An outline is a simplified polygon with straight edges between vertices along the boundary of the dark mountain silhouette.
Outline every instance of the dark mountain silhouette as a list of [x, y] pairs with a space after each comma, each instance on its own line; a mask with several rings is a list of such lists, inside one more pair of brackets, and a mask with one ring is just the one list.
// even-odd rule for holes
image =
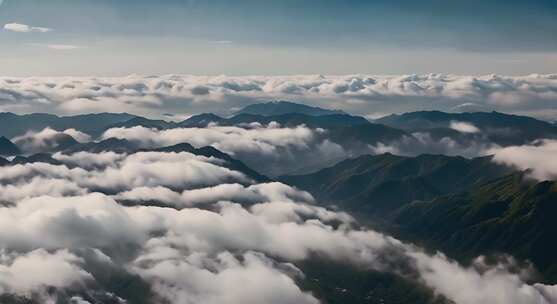
[[210, 124], [212, 123], [221, 124], [221, 122], [225, 119], [214, 114], [208, 113], [205, 113], [201, 114], [195, 115], [185, 120], [178, 124], [182, 127], [205, 127]]
[[380, 142], [386, 144], [406, 138], [410, 140], [413, 139], [412, 135], [404, 131], [379, 124], [372, 123], [352, 125], [330, 129], [327, 136], [334, 142], [342, 144], [342, 146], [347, 147], [357, 144], [374, 145]]
[[66, 153], [73, 153], [83, 151], [93, 153], [97, 153], [106, 152], [110, 151], [118, 153], [131, 153], [140, 149], [139, 145], [133, 142], [123, 139], [112, 138], [108, 138], [99, 142], [93, 142], [85, 143], [70, 147], [70, 148], [63, 151]]
[[160, 130], [180, 127], [177, 123], [165, 121], [166, 120], [153, 120], [142, 117], [135, 117], [131, 119], [123, 122], [119, 122], [106, 127], [106, 129], [115, 128], [129, 128], [137, 126], [142, 126], [148, 128]]
[[371, 124], [365, 118], [357, 116], [353, 116], [346, 114], [336, 114], [316, 116], [294, 113], [272, 116], [266, 116], [250, 114], [241, 114], [228, 118], [224, 118], [211, 114], [202, 114], [193, 116], [179, 124], [185, 127], [205, 127], [212, 123], [216, 123], [220, 125], [232, 126], [245, 124], [258, 123], [263, 125], [267, 125], [272, 122], [276, 122], [284, 126], [296, 126], [304, 124], [310, 127], [315, 127], [326, 128], [346, 126]]
[[284, 101], [271, 101], [273, 102], [262, 103], [249, 105], [235, 113], [235, 115], [242, 114], [247, 114], [267, 116], [277, 116], [287, 114], [303, 114], [313, 116], [332, 115], [339, 114], [343, 115], [347, 113], [340, 110], [332, 110], [316, 107], [306, 105], [292, 102]]
[[90, 114], [73, 116], [61, 117], [49, 114], [38, 114], [18, 115], [11, 113], [0, 113], [0, 136], [4, 136], [11, 138], [23, 134], [28, 131], [39, 131], [47, 127], [50, 127], [57, 130], [63, 130], [72, 128], [90, 134], [94, 134], [100, 130], [104, 130], [108, 126], [121, 122], [127, 121], [136, 116], [124, 113], [117, 114], [111, 113]]
[[12, 156], [21, 154], [21, 152], [19, 148], [13, 143], [8, 139], [6, 137], [2, 136], [1, 138], [0, 136], [0, 155], [3, 156]]

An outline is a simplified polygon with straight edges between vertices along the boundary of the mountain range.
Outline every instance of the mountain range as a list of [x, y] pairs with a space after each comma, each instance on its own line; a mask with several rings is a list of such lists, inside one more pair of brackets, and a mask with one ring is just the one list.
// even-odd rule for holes
[[[72, 129], [88, 134], [96, 138], [109, 128], [128, 128], [139, 126], [151, 129], [164, 130], [178, 128], [204, 128], [212, 124], [224, 126], [237, 126], [244, 127], [250, 124], [267, 125], [274, 121], [284, 127], [304, 125], [310, 128], [319, 128], [328, 130], [327, 137], [332, 141], [350, 150], [360, 150], [379, 144], [398, 150], [405, 155], [427, 153], [446, 153], [445, 148], [435, 147], [442, 142], [453, 141], [449, 146], [459, 145], [463, 147], [486, 146], [495, 145], [500, 146], [521, 145], [543, 138], [548, 139], [557, 138], [557, 125], [528, 117], [492, 112], [460, 113], [447, 113], [436, 111], [425, 111], [391, 115], [371, 121], [359, 116], [350, 115], [340, 111], [323, 109], [287, 102], [271, 102], [248, 106], [233, 116], [227, 118], [208, 113], [195, 115], [183, 121], [177, 122], [150, 119], [125, 113], [116, 114], [104, 113], [61, 117], [48, 114], [40, 114], [18, 115], [10, 113], [0, 113], [0, 135], [7, 139], [22, 135], [29, 131], [39, 131], [48, 127], [60, 131]], [[57, 140], [58, 150], [70, 148], [71, 140], [66, 137], [66, 143]], [[17, 154], [13, 147], [2, 153]], [[350, 154], [354, 156], [361, 154], [361, 150]], [[0, 146], [6, 145], [5, 141], [1, 141]]]
[[342, 209], [365, 213], [384, 215], [395, 210], [408, 203], [418, 200], [430, 199], [444, 194], [463, 191], [471, 187], [513, 172], [512, 168], [497, 164], [489, 157], [482, 157], [470, 159], [440, 155], [422, 155], [415, 157], [404, 157], [388, 153], [379, 155], [364, 155], [356, 158], [343, 161], [332, 167], [323, 169], [317, 172], [305, 175], [280, 177], [281, 181], [312, 193], [320, 200], [337, 205]]
[[[358, 223], [424, 248], [431, 252], [439, 251], [468, 266], [476, 256], [485, 256], [493, 262], [511, 255], [520, 263], [532, 263], [539, 275], [536, 282], [557, 283], [557, 248], [553, 241], [557, 228], [554, 218], [557, 214], [557, 182], [532, 180], [530, 170], [523, 171], [494, 161], [494, 156], [467, 157], [440, 154], [422, 153], [423, 149], [447, 140], [458, 148], [480, 143], [501, 146], [521, 145], [535, 140], [557, 138], [557, 126], [528, 117], [496, 113], [449, 113], [426, 111], [393, 115], [372, 121], [339, 111], [322, 109], [286, 102], [272, 102], [247, 107], [229, 118], [209, 113], [199, 114], [179, 122], [155, 120], [128, 114], [110, 114], [106, 113], [65, 117], [43, 114], [19, 115], [8, 113], [0, 113], [0, 124], [3, 135], [0, 140], [0, 166], [5, 167], [35, 163], [62, 164], [55, 152], [70, 154], [80, 152], [99, 153], [108, 151], [126, 154], [145, 152], [191, 153], [199, 157], [215, 160], [221, 167], [241, 173], [250, 180], [259, 183], [281, 182], [311, 193], [319, 207], [350, 213]], [[340, 147], [343, 158], [310, 165], [311, 161], [322, 156], [317, 149], [302, 152], [281, 147], [273, 149], [275, 159], [287, 154], [287, 161], [297, 163], [295, 168], [280, 176], [269, 174], [268, 167], [285, 166], [289, 163], [274, 163], [253, 153], [227, 153], [213, 146], [195, 146], [186, 142], [163, 146], [147, 146], [137, 140], [99, 137], [108, 129], [142, 127], [154, 130], [167, 130], [179, 128], [198, 128], [193, 131], [221, 126], [249, 129], [264, 129], [273, 122], [283, 127], [305, 126], [315, 131], [316, 147], [325, 143]], [[316, 254], [291, 264], [304, 276], [296, 276], [296, 283], [302, 290], [310, 292], [324, 303], [453, 304], [408, 273], [384, 272], [336, 262], [325, 256]], [[137, 276], [123, 270], [115, 270], [105, 273], [93, 271], [99, 287], [135, 303], [149, 303], [155, 292]], [[25, 133], [39, 131], [47, 127], [60, 131], [72, 129], [91, 135], [92, 141], [80, 143], [67, 132], [40, 139], [40, 145], [35, 146], [37, 139]], [[117, 197], [118, 204], [129, 206], [143, 205], [161, 207], [173, 207], [155, 198], [142, 202]], [[35, 303], [26, 298], [12, 295], [0, 295], [0, 302], [12, 304]], [[250, 209], [251, 203], [247, 199], [238, 205]], [[198, 205], [199, 210], [210, 211], [211, 205]], [[416, 149], [415, 155], [406, 152], [403, 148]], [[179, 193], [185, 189], [168, 187]], [[94, 300], [102, 299], [102, 295], [95, 295]], [[235, 179], [223, 183], [239, 183]], [[78, 164], [64, 164], [72, 168]]]
[[71, 116], [58, 116], [50, 114], [43, 114], [37, 113], [33, 114], [21, 115], [10, 113], [0, 113], [0, 136], [4, 136], [10, 138], [21, 135], [29, 131], [40, 131], [48, 127], [58, 130], [75, 129], [89, 134], [93, 134], [99, 130], [104, 129], [115, 123], [128, 121], [136, 116], [124, 113], [108, 113], [90, 114]]
[[540, 138], [557, 138], [557, 126], [551, 123], [535, 119], [530, 117], [494, 112], [456, 113], [448, 113], [437, 111], [419, 111], [409, 113], [399, 114], [395, 114], [374, 120], [373, 122], [412, 132], [422, 132], [426, 131], [438, 138], [445, 136], [457, 138], [462, 137], [469, 137], [484, 138], [492, 142], [503, 146], [524, 144]]

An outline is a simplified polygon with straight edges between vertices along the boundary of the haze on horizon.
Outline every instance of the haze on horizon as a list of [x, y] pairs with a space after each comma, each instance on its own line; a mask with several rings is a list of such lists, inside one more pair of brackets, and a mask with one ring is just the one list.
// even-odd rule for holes
[[174, 74], [216, 75], [373, 74], [413, 74], [446, 73], [464, 75], [502, 74], [507, 75], [547, 74], [557, 71], [557, 2], [545, 0], [521, 1], [449, 1], [427, 0], [418, 2], [408, 0], [398, 1], [328, 0], [316, 2], [288, 0], [284, 1], [166, 0], [158, 1], [136, 0], [132, 1], [86, 0], [67, 1], [59, 0], [0, 0], [0, 62], [3, 76], [120, 76], [132, 74], [151, 75]]

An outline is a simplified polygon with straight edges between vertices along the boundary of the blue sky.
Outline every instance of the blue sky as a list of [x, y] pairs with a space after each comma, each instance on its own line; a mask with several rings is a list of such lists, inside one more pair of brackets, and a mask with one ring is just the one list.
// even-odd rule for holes
[[156, 1], [136, 0], [4, 0], [0, 7], [0, 24], [17, 24], [53, 29], [47, 32], [32, 31], [24, 32], [5, 29], [0, 32], [0, 63], [4, 75], [22, 76], [43, 75], [95, 75], [158, 74], [179, 73], [204, 75], [227, 74], [231, 75], [342, 74], [366, 73], [381, 74], [427, 73], [486, 74], [494, 73], [509, 74], [551, 73], [557, 71], [557, 2], [543, 0], [519, 1], [477, 0], [371, 1], [296, 0], [268, 1], [243, 0], [235, 1], [160, 0]]

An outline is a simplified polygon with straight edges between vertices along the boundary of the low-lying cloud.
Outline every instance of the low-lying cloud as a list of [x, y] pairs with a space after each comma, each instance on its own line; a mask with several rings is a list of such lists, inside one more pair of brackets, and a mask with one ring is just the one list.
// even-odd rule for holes
[[[486, 265], [481, 258], [471, 266], [465, 267], [441, 254], [432, 255], [384, 234], [361, 227], [350, 215], [317, 206], [310, 194], [280, 183], [257, 183], [248, 179], [240, 173], [223, 167], [223, 160], [182, 153], [141, 152], [128, 155], [109, 152], [98, 154], [81, 152], [68, 155], [59, 153], [54, 156], [62, 165], [38, 163], [0, 167], [0, 184], [3, 203], [0, 207], [0, 241], [3, 245], [0, 261], [0, 291], [44, 301], [45, 298], [85, 303], [103, 297], [119, 298], [106, 282], [106, 274], [120, 272], [147, 283], [153, 295], [150, 302], [187, 303], [320, 303], [318, 296], [297, 285], [305, 276], [296, 263], [318, 256], [330, 262], [371, 271], [391, 272], [411, 280], [415, 280], [456, 303], [553, 303], [557, 301], [555, 286], [528, 283], [528, 268], [517, 274], [515, 265]], [[86, 164], [87, 170], [76, 166], [81, 160]], [[106, 270], [100, 276], [99, 267]]]
[[[108, 191], [128, 190], [134, 187], [151, 186], [162, 186], [186, 189], [202, 185], [214, 185], [227, 182], [237, 182], [241, 183], [251, 181], [245, 175], [222, 166], [223, 160], [215, 158], [194, 155], [186, 152], [175, 153], [141, 152], [122, 158], [115, 157], [116, 163], [96, 170], [88, 170], [78, 167], [72, 167], [40, 163], [34, 163], [7, 167], [0, 171], [0, 183], [10, 184], [27, 182], [35, 178], [67, 179], [87, 188]], [[70, 164], [75, 163], [75, 159], [83, 158], [86, 154], [80, 154], [72, 159], [58, 155], [59, 160], [66, 161]], [[114, 156], [111, 154], [104, 154], [97, 160], [97, 164], [105, 161], [101, 158]]]
[[0, 258], [0, 294], [12, 293], [23, 296], [29, 295], [33, 292], [39, 291], [46, 286], [60, 288], [67, 287], [71, 285], [93, 279], [92, 276], [81, 268], [84, 261], [67, 250], [60, 250], [50, 253], [42, 249], [38, 249], [21, 255], [1, 253]]
[[64, 148], [66, 145], [74, 143], [74, 140], [84, 143], [84, 142], [88, 142], [92, 139], [89, 135], [74, 129], [69, 129], [62, 131], [58, 131], [48, 127], [40, 131], [28, 131], [23, 135], [13, 138], [12, 141], [23, 151], [27, 153], [33, 153], [53, 151]]
[[276, 123], [272, 123], [267, 126], [262, 126], [258, 124], [253, 124], [246, 128], [233, 126], [222, 126], [212, 125], [205, 128], [179, 128], [164, 130], [151, 129], [139, 126], [128, 128], [115, 128], [107, 130], [101, 137], [105, 139], [110, 138], [126, 139], [148, 148], [167, 146], [185, 142], [189, 143], [197, 147], [212, 146], [241, 160], [253, 168], [265, 174], [273, 176], [294, 172], [301, 169], [307, 169], [320, 168], [345, 158], [349, 155], [341, 146], [327, 139], [325, 129], [312, 129], [302, 125], [295, 127], [282, 127]]
[[516, 146], [492, 149], [487, 152], [494, 155], [494, 161], [513, 166], [521, 170], [531, 170], [530, 175], [534, 178], [540, 180], [553, 180], [557, 178], [557, 163], [554, 161], [557, 154], [557, 140], [541, 140], [528, 145]]
[[450, 128], [454, 130], [458, 131], [462, 133], [477, 133], [481, 131], [481, 130], [474, 125], [470, 123], [464, 122], [452, 121], [450, 124]]

